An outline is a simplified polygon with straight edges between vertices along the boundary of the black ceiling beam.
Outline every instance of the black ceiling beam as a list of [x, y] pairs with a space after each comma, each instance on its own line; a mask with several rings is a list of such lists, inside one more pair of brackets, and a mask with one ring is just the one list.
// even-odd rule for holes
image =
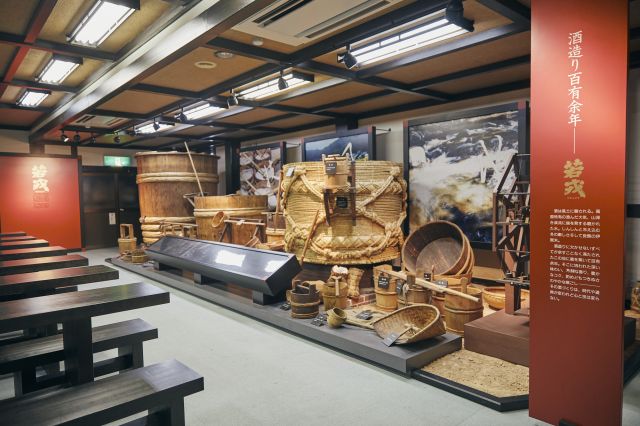
[[104, 128], [88, 128], [80, 126], [64, 126], [61, 130], [72, 132], [76, 132], [92, 133], [98, 135], [113, 134], [115, 130]]
[[12, 103], [8, 103], [0, 102], [0, 109], [13, 109], [27, 111], [31, 111], [47, 113], [52, 111], [52, 108], [46, 107], [27, 107]]
[[530, 87], [530, 80], [524, 80], [515, 82], [498, 85], [457, 94], [454, 101], [445, 102], [433, 100], [428, 100], [381, 108], [357, 115], [358, 120], [402, 112], [434, 106], [441, 105], [448, 103], [503, 93], [518, 90], [526, 89]]
[[526, 6], [516, 0], [479, 0], [480, 3], [516, 23], [521, 25], [530, 26], [531, 20], [531, 10]]
[[74, 87], [59, 85], [47, 84], [43, 83], [17, 79], [12, 79], [8, 84], [8, 85], [22, 88], [39, 89], [49, 90], [54, 91], [68, 93], [77, 93], [78, 89]]
[[507, 68], [530, 63], [530, 55], [526, 55], [472, 68], [465, 69], [460, 71], [420, 81], [411, 84], [413, 90], [420, 90], [432, 85], [443, 83], [458, 79]]
[[519, 33], [529, 30], [519, 24], [509, 24], [507, 25], [468, 35], [462, 38], [443, 44], [435, 46], [429, 49], [419, 50], [411, 54], [357, 71], [358, 78], [365, 78], [390, 71], [400, 67], [406, 66], [448, 54], [481, 44], [493, 41]]
[[32, 43], [24, 42], [23, 37], [15, 34], [0, 32], [0, 44], [5, 44], [18, 47], [22, 47], [39, 50], [47, 52], [61, 54], [76, 57], [88, 58], [103, 61], [112, 62], [118, 59], [117, 55], [107, 52], [100, 51], [95, 49], [72, 45], [63, 44], [41, 40], [38, 40]]
[[636, 68], [640, 68], [640, 51], [635, 51], [630, 54], [629, 61], [629, 68], [634, 69]]
[[630, 41], [640, 40], [640, 27], [638, 27], [630, 29], [630, 33], [629, 35]]
[[0, 129], [6, 130], [23, 131], [29, 131], [31, 127], [27, 126], [18, 126], [14, 125], [0, 124]]
[[112, 98], [119, 93], [135, 85], [186, 53], [214, 38], [273, 3], [273, 0], [220, 0], [216, 2], [204, 1], [193, 3], [189, 12], [181, 15], [171, 22], [158, 34], [143, 45], [129, 53], [130, 60], [126, 62], [121, 61], [115, 64], [109, 72], [86, 86], [62, 107], [57, 109], [36, 123], [30, 137], [30, 141], [40, 141], [49, 130], [59, 127]]

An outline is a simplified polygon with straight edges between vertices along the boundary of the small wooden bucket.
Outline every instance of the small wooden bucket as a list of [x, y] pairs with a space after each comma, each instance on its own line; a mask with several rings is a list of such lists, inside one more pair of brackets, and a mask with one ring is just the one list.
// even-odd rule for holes
[[[388, 275], [383, 274], [385, 270], [391, 270], [392, 268], [390, 265], [384, 264], [373, 268], [374, 278], [374, 289], [376, 297], [376, 307], [384, 311], [393, 311], [397, 309], [398, 305], [398, 298], [395, 290], [396, 286], [396, 279]], [[380, 284], [380, 276], [384, 276], [385, 285], [381, 287]]]
[[482, 290], [474, 288], [468, 287], [467, 292], [468, 294], [478, 298], [479, 302], [475, 302], [450, 294], [445, 294], [444, 307], [446, 314], [446, 327], [447, 331], [455, 333], [464, 336], [464, 324], [483, 317]]
[[444, 321], [445, 320], [446, 321], [445, 299], [445, 293], [442, 293], [434, 292], [432, 296], [432, 305], [436, 306], [436, 307], [440, 313]]
[[119, 229], [120, 233], [120, 238], [118, 238], [119, 253], [122, 255], [127, 251], [135, 251], [137, 244], [137, 238], [135, 237], [132, 224], [121, 224]]
[[398, 303], [399, 307], [403, 307], [418, 304], [431, 304], [431, 291], [425, 289], [420, 287], [415, 286], [410, 288], [404, 293], [398, 296]]
[[144, 250], [137, 249], [131, 252], [131, 259], [132, 263], [136, 264], [140, 264], [144, 263], [148, 261], [148, 257], [144, 251]]
[[335, 283], [330, 279], [325, 285], [323, 289], [323, 299], [324, 307], [325, 311], [329, 311], [335, 307], [342, 309], [346, 309], [348, 305], [348, 283], [344, 280], [339, 281], [339, 290], [337, 293]]
[[291, 305], [291, 314], [292, 318], [304, 319], [307, 318], [313, 318], [319, 314], [320, 294], [316, 288], [315, 284], [306, 282], [305, 283], [296, 285], [294, 289], [287, 291], [287, 298]]

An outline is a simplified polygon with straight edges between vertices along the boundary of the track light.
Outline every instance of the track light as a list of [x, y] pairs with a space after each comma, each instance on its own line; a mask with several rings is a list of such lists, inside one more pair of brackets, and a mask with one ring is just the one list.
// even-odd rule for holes
[[153, 128], [156, 132], [160, 129], [160, 124], [156, 121], [154, 119]]
[[67, 143], [70, 139], [64, 132], [64, 130], [62, 130], [60, 139], [61, 139], [62, 142]]
[[338, 57], [338, 61], [339, 63], [343, 63], [347, 69], [351, 69], [357, 66], [358, 64], [358, 59], [351, 52], [351, 46], [347, 44], [346, 48], [346, 52], [343, 54], [339, 54]]
[[283, 70], [280, 70], [280, 76], [278, 80], [278, 89], [280, 90], [284, 90], [288, 88], [289, 86], [287, 82], [284, 78]]
[[239, 104], [238, 99], [235, 93], [234, 89], [231, 89], [231, 94], [227, 99], [227, 103], [229, 107], [236, 106]]
[[184, 108], [182, 106], [180, 114], [178, 116], [179, 121], [183, 122], [187, 122], [188, 121], [188, 117], [186, 116], [184, 112]]
[[91, 133], [90, 144], [94, 144], [96, 143], [96, 139], [93, 133]]
[[169, 129], [175, 125], [173, 123], [163, 122], [154, 121], [154, 122], [142, 126], [137, 129], [137, 134], [149, 134], [158, 132]]
[[458, 26], [470, 32], [474, 31], [473, 21], [468, 19], [464, 17], [464, 8], [461, 0], [451, 0], [447, 6], [445, 10], [445, 17], [449, 22]]
[[120, 137], [116, 131], [115, 135], [114, 139], [113, 139], [116, 144], [120, 144], [121, 140]]
[[76, 131], [74, 136], [73, 139], [75, 143], [79, 143], [81, 139], [80, 135], [79, 135], [78, 131]]

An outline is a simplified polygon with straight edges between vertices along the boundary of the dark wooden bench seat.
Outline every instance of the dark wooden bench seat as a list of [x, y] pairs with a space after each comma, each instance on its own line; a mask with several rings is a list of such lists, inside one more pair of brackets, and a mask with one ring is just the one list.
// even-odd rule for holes
[[[8, 345], [0, 346], [0, 374], [14, 373], [14, 383], [16, 395], [30, 392], [65, 382], [63, 374], [36, 378], [36, 368], [64, 360], [63, 338], [62, 333], [50, 336], [34, 339]], [[92, 328], [92, 345], [93, 353], [114, 349], [118, 349], [118, 357], [94, 363], [94, 375], [98, 376], [131, 368], [139, 368], [143, 366], [143, 342], [158, 338], [158, 329], [141, 319], [136, 319]]]
[[89, 262], [87, 258], [74, 254], [72, 255], [52, 256], [28, 259], [5, 261], [0, 261], [0, 275], [10, 275], [48, 270], [75, 267], [80, 266], [87, 266]]
[[93, 265], [41, 271], [0, 276], [0, 297], [2, 296], [22, 294], [27, 295], [38, 295], [57, 288], [110, 280], [114, 280], [119, 278], [119, 271], [106, 265]]
[[21, 236], [25, 236], [26, 234], [26, 232], [22, 231], [18, 231], [14, 232], [0, 233], [0, 238], [4, 237]]
[[32, 236], [28, 236], [26, 235], [24, 236], [18, 236], [4, 237], [0, 237], [0, 242], [4, 242], [23, 241], [27, 241], [39, 239], [37, 238]]
[[13, 426], [34, 426], [63, 424], [84, 425], [101, 425], [149, 410], [148, 424], [184, 425], [184, 397], [203, 390], [204, 384], [203, 377], [176, 360], [170, 360], [68, 388], [58, 389], [49, 389], [0, 402], [1, 418]]
[[15, 249], [21, 248], [25, 248], [44, 247], [49, 246], [49, 242], [45, 240], [41, 239], [35, 239], [37, 240], [19, 241], [13, 241], [3, 242], [5, 241], [0, 242], [0, 250]]
[[47, 247], [24, 248], [14, 249], [0, 250], [0, 261], [13, 260], [27, 259], [40, 257], [55, 256], [65, 255], [69, 253], [66, 248], [59, 246], [49, 246]]

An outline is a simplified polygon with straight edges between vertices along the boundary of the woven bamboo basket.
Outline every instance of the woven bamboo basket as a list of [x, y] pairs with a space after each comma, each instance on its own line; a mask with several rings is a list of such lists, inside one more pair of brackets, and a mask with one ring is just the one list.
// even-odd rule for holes
[[383, 339], [392, 333], [397, 333], [400, 337], [394, 342], [397, 344], [408, 344], [432, 338], [441, 335], [445, 333], [445, 327], [438, 310], [433, 305], [417, 304], [400, 309], [376, 321], [372, 324], [377, 334]]
[[[504, 287], [489, 287], [482, 290], [482, 295], [483, 299], [489, 306], [491, 308], [495, 310], [500, 310], [505, 308], [506, 296], [506, 291]], [[521, 300], [528, 300], [529, 296], [529, 290], [521, 290]]]
[[419, 269], [428, 272], [433, 270], [436, 275], [455, 275], [468, 272], [469, 268], [469, 261], [472, 251], [468, 240], [460, 228], [451, 222], [443, 221], [434, 221], [420, 227], [407, 238], [402, 249], [403, 266], [409, 271], [414, 273]]
[[364, 273], [364, 270], [357, 268], [352, 267], [348, 269], [349, 273], [347, 281], [349, 286], [348, 293], [348, 298], [358, 298], [360, 294], [360, 282]]
[[[268, 209], [267, 204], [268, 197], [264, 195], [255, 195], [251, 196], [237, 195], [227, 195], [225, 196], [215, 196], [195, 197], [194, 201], [195, 205], [194, 214], [196, 223], [198, 226], [198, 238], [203, 240], [218, 241], [221, 233], [224, 228], [224, 223], [220, 224], [218, 218], [221, 211], [228, 219], [264, 219], [263, 212]], [[224, 235], [223, 242], [228, 242], [241, 245], [246, 244], [253, 236], [255, 229], [255, 225], [244, 224], [242, 225], [232, 224], [232, 232]]]
[[450, 294], [445, 294], [444, 308], [446, 312], [446, 330], [460, 335], [464, 337], [464, 324], [482, 318], [484, 309], [482, 299], [482, 290], [476, 288], [468, 287], [467, 294], [480, 298], [478, 302], [474, 302], [464, 298]]
[[[287, 222], [285, 236], [286, 251], [302, 256], [306, 241], [310, 240], [304, 258], [305, 262], [320, 264], [360, 265], [385, 262], [399, 257], [403, 239], [401, 225], [406, 216], [406, 183], [403, 178], [402, 167], [399, 163], [383, 161], [357, 161], [356, 166], [356, 224], [352, 223], [350, 207], [337, 207], [335, 212], [331, 217], [331, 226], [327, 222], [324, 207], [325, 172], [322, 162], [292, 163], [284, 166], [284, 178], [282, 182], [282, 203]], [[340, 202], [337, 206], [349, 202], [347, 186], [343, 195], [337, 195]], [[313, 215], [319, 211], [317, 218]]]
[[[154, 242], [161, 237], [160, 226], [163, 222], [194, 223], [191, 204], [182, 196], [200, 191], [188, 154], [180, 152], [145, 152], [135, 154], [137, 165], [137, 173], [136, 180], [138, 187], [140, 206], [143, 242], [149, 244]], [[217, 156], [193, 153], [192, 157], [203, 191], [209, 194], [216, 194], [218, 182], [217, 167]]]

